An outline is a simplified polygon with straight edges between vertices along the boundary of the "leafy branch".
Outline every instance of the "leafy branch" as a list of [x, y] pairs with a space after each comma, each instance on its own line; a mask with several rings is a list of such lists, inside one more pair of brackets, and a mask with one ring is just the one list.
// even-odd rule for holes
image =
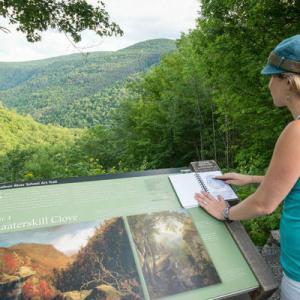
[[[7, 1], [0, 1], [0, 15], [8, 20], [10, 24], [17, 24], [17, 30], [26, 34], [26, 37], [29, 42], [35, 42], [41, 40], [41, 33], [50, 28], [69, 34], [76, 43], [81, 40], [81, 33], [85, 30], [93, 30], [99, 36], [123, 35], [123, 32], [119, 26], [110, 20], [108, 13], [105, 9], [105, 5], [102, 1], [98, 1], [96, 6], [91, 5], [85, 0], [25, 0], [21, 1], [17, 0], [11, 0]], [[7, 33], [8, 29], [1, 26], [0, 29]]]

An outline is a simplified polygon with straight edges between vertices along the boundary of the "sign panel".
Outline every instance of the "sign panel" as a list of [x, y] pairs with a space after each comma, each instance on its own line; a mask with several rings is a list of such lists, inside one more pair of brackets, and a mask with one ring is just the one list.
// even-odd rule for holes
[[71, 299], [134, 299], [172, 299], [182, 300], [217, 299], [246, 292], [257, 288], [258, 284], [251, 270], [223, 222], [217, 221], [198, 208], [182, 210], [167, 174], [154, 175], [122, 178], [101, 180], [71, 182], [62, 184], [58, 182], [21, 187], [0, 189], [0, 298], [4, 299], [21, 295], [27, 299], [38, 297], [42, 299], [63, 299], [67, 296]]

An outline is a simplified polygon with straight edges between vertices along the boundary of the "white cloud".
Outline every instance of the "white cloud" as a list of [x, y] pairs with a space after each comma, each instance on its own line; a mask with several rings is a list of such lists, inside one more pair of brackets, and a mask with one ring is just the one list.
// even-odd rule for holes
[[[169, 38], [174, 39], [179, 38], [181, 33], [189, 30], [195, 27], [195, 19], [197, 18], [200, 7], [198, 0], [189, 0], [185, 1], [179, 0], [104, 0], [106, 8], [109, 13], [111, 20], [120, 25], [124, 32], [124, 36], [120, 37], [109, 37], [101, 38], [92, 32], [84, 32], [82, 42], [78, 44], [76, 49], [64, 34], [51, 30], [43, 33], [41, 42], [31, 43], [27, 42], [24, 34], [15, 31], [10, 24], [11, 33], [7, 34], [0, 31], [0, 61], [19, 61], [39, 59], [55, 56], [70, 54], [75, 52], [84, 51], [100, 51], [117, 50], [147, 39], [162, 38]], [[6, 20], [0, 19], [0, 26], [8, 26]], [[88, 1], [95, 4], [97, 0]]]
[[94, 234], [95, 230], [95, 228], [90, 228], [86, 229], [80, 230], [75, 233], [71, 234], [66, 234], [62, 236], [58, 239], [53, 241], [52, 243], [55, 248], [64, 253], [72, 253], [79, 250], [81, 246], [82, 247], [86, 246], [89, 237], [90, 237]]

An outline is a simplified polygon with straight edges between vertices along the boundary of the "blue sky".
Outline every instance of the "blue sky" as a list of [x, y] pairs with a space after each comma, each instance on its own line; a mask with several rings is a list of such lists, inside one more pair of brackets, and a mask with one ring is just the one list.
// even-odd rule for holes
[[[111, 16], [111, 20], [120, 25], [124, 32], [124, 37], [111, 37], [101, 38], [89, 31], [83, 33], [83, 41], [74, 47], [63, 33], [59, 33], [53, 30], [49, 30], [42, 35], [42, 41], [35, 43], [28, 43], [23, 34], [15, 31], [13, 25], [8, 25], [6, 20], [0, 18], [0, 25], [9, 28], [11, 33], [6, 34], [0, 31], [0, 61], [23, 61], [40, 59], [79, 52], [102, 51], [112, 51], [124, 48], [128, 46], [144, 40], [159, 38], [166, 38], [175, 39], [179, 38], [182, 32], [187, 32], [195, 27], [195, 21], [199, 13], [200, 5], [198, 0], [126, 0], [104, 0], [107, 10]], [[96, 0], [87, 0], [91, 3], [96, 3]]]

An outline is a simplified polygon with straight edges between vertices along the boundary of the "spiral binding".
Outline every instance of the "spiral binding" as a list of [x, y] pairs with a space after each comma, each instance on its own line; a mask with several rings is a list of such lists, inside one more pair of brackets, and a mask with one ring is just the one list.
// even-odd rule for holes
[[203, 190], [205, 190], [207, 192], [209, 191], [207, 187], [203, 181], [202, 181], [201, 177], [200, 177], [198, 172], [193, 173], [195, 174], [196, 179], [201, 186]]

